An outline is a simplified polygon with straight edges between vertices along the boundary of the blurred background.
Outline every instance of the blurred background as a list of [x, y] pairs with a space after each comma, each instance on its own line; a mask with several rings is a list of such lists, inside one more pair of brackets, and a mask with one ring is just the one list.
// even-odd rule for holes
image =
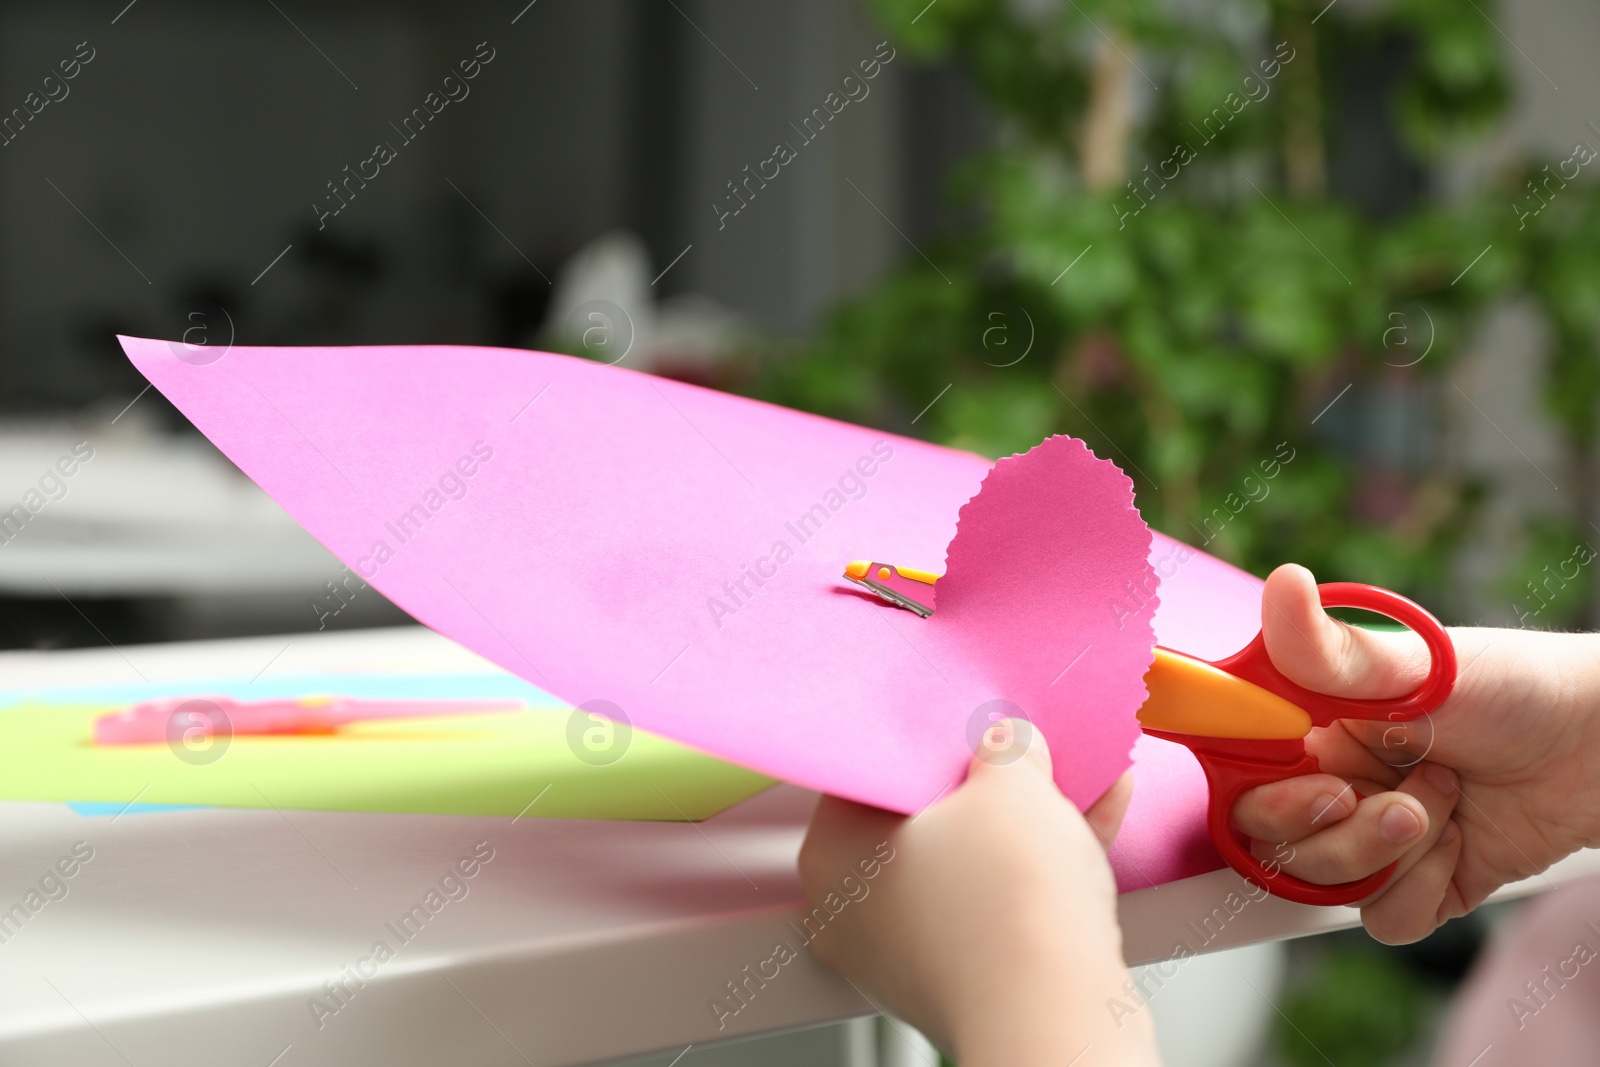
[[[486, 5], [115, 0], [90, 6], [0, 4], [0, 648], [43, 648], [392, 624], [405, 617], [347, 571], [195, 434], [122, 358], [115, 333], [171, 338], [202, 362], [237, 344], [469, 343], [564, 350], [998, 456], [1068, 432], [1126, 469], [1150, 524], [1260, 574], [1284, 559], [1413, 594], [1453, 623], [1561, 628], [1593, 626], [1599, 296], [1600, 8], [1575, 0], [819, 0], [513, 0]], [[1189, 1063], [1381, 1063], [1424, 1062], [1441, 1005], [1476, 953], [1492, 911], [1406, 951], [1380, 950], [1356, 934], [1280, 946], [1250, 965], [1283, 983], [1282, 1010], [1227, 1057]], [[777, 1048], [737, 1055], [779, 1063]]]

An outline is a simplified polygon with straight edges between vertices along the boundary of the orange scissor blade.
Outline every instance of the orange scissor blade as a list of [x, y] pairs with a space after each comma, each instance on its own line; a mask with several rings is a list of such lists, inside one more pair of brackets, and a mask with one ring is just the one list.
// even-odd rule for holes
[[1137, 714], [1145, 730], [1204, 737], [1255, 740], [1283, 740], [1304, 737], [1313, 725], [1308, 713], [1291, 702], [1204, 661], [1158, 646], [1154, 662], [1144, 678], [1150, 696]]

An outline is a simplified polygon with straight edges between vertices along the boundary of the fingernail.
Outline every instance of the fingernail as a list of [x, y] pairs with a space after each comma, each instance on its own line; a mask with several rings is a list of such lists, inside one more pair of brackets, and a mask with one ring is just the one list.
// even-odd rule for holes
[[1314, 800], [1310, 808], [1311, 820], [1313, 824], [1338, 821], [1347, 814], [1341, 797], [1334, 794], [1324, 794]]
[[1454, 794], [1459, 786], [1459, 781], [1456, 775], [1451, 769], [1440, 764], [1428, 763], [1423, 766], [1423, 774], [1430, 784], [1438, 791], [1447, 795]]
[[1416, 815], [1407, 807], [1398, 803], [1391, 805], [1379, 818], [1379, 829], [1383, 836], [1392, 843], [1402, 844], [1415, 838], [1421, 831], [1421, 825]]
[[1437, 840], [1439, 845], [1448, 845], [1452, 843], [1459, 837], [1460, 833], [1458, 826], [1452, 821], [1449, 821]]

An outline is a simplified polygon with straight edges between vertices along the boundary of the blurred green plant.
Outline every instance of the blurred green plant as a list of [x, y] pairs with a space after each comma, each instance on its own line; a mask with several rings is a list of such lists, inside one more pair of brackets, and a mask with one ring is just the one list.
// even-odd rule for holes
[[[951, 185], [979, 221], [937, 242], [874, 290], [840, 307], [802, 351], [774, 353], [748, 388], [766, 399], [998, 456], [1028, 448], [1052, 432], [1075, 434], [1128, 471], [1151, 525], [1258, 572], [1293, 558], [1327, 576], [1380, 583], [1448, 601], [1451, 555], [1469, 529], [1478, 492], [1457, 466], [1419, 448], [1373, 449], [1364, 401], [1406, 394], [1411, 418], [1438, 407], [1447, 372], [1486, 301], [1514, 291], [1530, 293], [1551, 324], [1552, 356], [1545, 399], [1574, 461], [1591, 470], [1600, 382], [1594, 335], [1600, 311], [1600, 196], [1574, 182], [1530, 222], [1509, 209], [1535, 171], [1508, 176], [1477, 195], [1364, 206], [1328, 179], [1342, 90], [1363, 58], [1390, 44], [1407, 56], [1386, 97], [1392, 127], [1419, 168], [1493, 128], [1509, 97], [1491, 5], [1409, 0], [1354, 11], [1318, 0], [1217, 0], [1203, 9], [1138, 0], [871, 0], [899, 46], [922, 59], [956, 63], [988, 101], [1000, 125], [993, 147], [960, 167]], [[1256, 488], [1282, 441], [1295, 453], [1282, 478]], [[1566, 518], [1580, 526], [1593, 516], [1590, 477]]]
[[1586, 605], [1592, 602], [1595, 586], [1596, 537], [1564, 519], [1542, 517], [1529, 521], [1522, 553], [1509, 570], [1502, 587], [1520, 626], [1527, 628], [1546, 629], [1566, 629], [1580, 623]]
[[1310, 980], [1300, 985], [1284, 997], [1280, 1015], [1274, 1022], [1274, 1045], [1286, 1061], [1296, 1067], [1324, 1067], [1329, 1062], [1345, 1067], [1377, 1067], [1394, 1061], [1416, 1041], [1431, 995], [1401, 962], [1374, 949], [1337, 948], [1329, 952]]

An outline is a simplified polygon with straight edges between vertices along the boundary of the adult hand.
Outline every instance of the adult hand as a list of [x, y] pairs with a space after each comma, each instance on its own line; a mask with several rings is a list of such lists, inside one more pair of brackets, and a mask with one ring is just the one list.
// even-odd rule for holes
[[[1356, 880], [1397, 861], [1397, 871], [1385, 889], [1361, 904], [1363, 923], [1374, 938], [1392, 944], [1419, 940], [1448, 919], [1466, 914], [1502, 885], [1540, 872], [1570, 853], [1600, 841], [1600, 751], [1595, 710], [1600, 701], [1600, 636], [1471, 628], [1450, 630], [1461, 671], [1454, 692], [1434, 714], [1408, 722], [1345, 720], [1313, 731], [1306, 744], [1325, 772], [1263, 786], [1242, 795], [1232, 812], [1234, 827], [1252, 838], [1261, 857], [1293, 851], [1283, 868], [1309, 881], [1327, 884]], [[1401, 696], [1420, 685], [1429, 667], [1427, 648], [1414, 633], [1371, 631], [1332, 620], [1321, 607], [1314, 579], [1306, 568], [1286, 564], [1269, 575], [1263, 597], [1263, 632], [1269, 657], [1286, 677], [1314, 691], [1360, 700]]]

